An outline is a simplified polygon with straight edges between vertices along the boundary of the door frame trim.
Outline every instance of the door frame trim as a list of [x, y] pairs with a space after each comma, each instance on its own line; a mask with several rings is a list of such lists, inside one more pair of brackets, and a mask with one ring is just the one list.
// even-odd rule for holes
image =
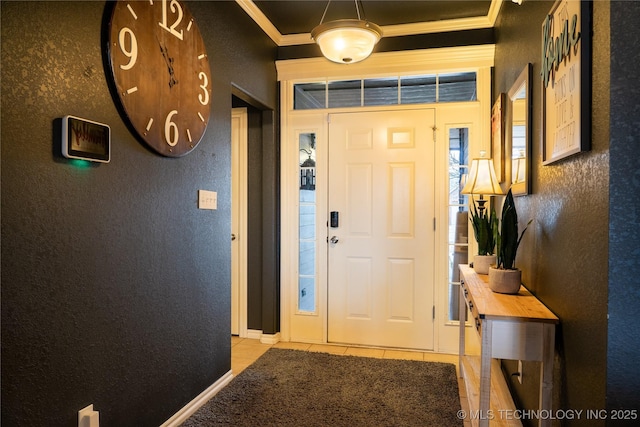
[[[298, 174], [295, 166], [297, 150], [292, 128], [295, 119], [316, 117], [318, 121], [314, 128], [326, 134], [328, 112], [342, 113], [343, 109], [293, 110], [293, 91], [295, 83], [322, 82], [334, 79], [342, 80], [386, 77], [386, 76], [473, 71], [477, 71], [478, 87], [477, 104], [480, 117], [480, 139], [474, 149], [474, 153], [490, 145], [491, 73], [494, 64], [495, 48], [494, 44], [488, 45], [430, 49], [387, 53], [374, 55], [366, 61], [345, 68], [339, 64], [328, 64], [321, 58], [300, 59], [277, 61], [276, 67], [280, 84], [280, 133], [281, 137], [280, 164], [280, 202], [281, 212], [280, 247], [281, 251], [280, 268], [281, 275], [280, 288], [280, 328], [282, 341], [292, 341], [292, 324], [294, 316], [306, 323], [314, 322], [322, 329], [321, 338], [316, 334], [305, 338], [293, 337], [298, 341], [313, 343], [326, 343], [327, 332], [326, 315], [321, 309], [317, 314], [304, 316], [296, 314], [294, 305], [297, 292], [297, 239], [297, 204], [297, 196], [292, 194], [298, 180]], [[419, 104], [415, 105], [396, 106], [400, 109], [406, 108], [434, 107], [436, 111], [436, 126], [438, 126], [438, 104]], [[441, 327], [438, 323], [434, 337], [434, 351], [439, 352], [441, 347]], [[440, 293], [436, 292], [436, 322], [441, 320], [440, 311], [444, 303]], [[390, 106], [376, 107], [351, 108], [347, 111], [370, 111], [380, 107], [388, 110]], [[320, 179], [320, 160], [317, 178]]]

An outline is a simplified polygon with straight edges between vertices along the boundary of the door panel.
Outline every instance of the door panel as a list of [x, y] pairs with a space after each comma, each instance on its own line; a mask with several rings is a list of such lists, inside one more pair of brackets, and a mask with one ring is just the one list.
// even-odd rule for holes
[[329, 210], [341, 213], [339, 227], [329, 229], [330, 237], [336, 236], [337, 242], [329, 242], [328, 293], [328, 340], [332, 342], [423, 349], [433, 349], [434, 243], [434, 174], [433, 109], [393, 112], [345, 113], [330, 115], [329, 134]]

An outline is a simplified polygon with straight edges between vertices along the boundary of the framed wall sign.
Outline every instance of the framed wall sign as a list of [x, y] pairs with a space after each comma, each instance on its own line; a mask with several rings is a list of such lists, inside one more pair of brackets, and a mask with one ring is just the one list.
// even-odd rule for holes
[[505, 152], [504, 148], [505, 128], [505, 117], [504, 113], [505, 97], [505, 93], [500, 93], [492, 108], [491, 121], [491, 154], [497, 179], [501, 183], [505, 181]]
[[575, 0], [558, 0], [553, 7], [542, 24], [542, 52], [541, 65], [543, 125], [542, 142], [543, 164], [547, 165], [576, 153], [590, 149], [591, 101], [591, 18], [592, 2]]
[[61, 150], [64, 157], [75, 159], [80, 159], [98, 162], [108, 163], [110, 160], [110, 127], [104, 124], [68, 115], [62, 118], [62, 127]]

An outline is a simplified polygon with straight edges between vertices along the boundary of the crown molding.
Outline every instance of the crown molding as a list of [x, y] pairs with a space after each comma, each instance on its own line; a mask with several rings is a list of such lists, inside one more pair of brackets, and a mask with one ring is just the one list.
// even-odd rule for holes
[[282, 46], [282, 42], [283, 36], [264, 14], [255, 4], [252, 0], [236, 0], [236, 2], [259, 26], [278, 46]]
[[[383, 33], [383, 37], [393, 37], [435, 33], [475, 29], [481, 29], [490, 28], [494, 26], [502, 4], [503, 0], [492, 0], [487, 15], [475, 17], [467, 18], [415, 23], [381, 26]], [[278, 30], [264, 14], [255, 4], [252, 0], [235, 0], [242, 8], [279, 47], [301, 45], [314, 43], [310, 33], [305, 33], [282, 35]]]
[[494, 64], [495, 44], [483, 45], [390, 52], [374, 53], [364, 61], [348, 65], [334, 63], [322, 57], [297, 59], [276, 61], [277, 76], [278, 81], [299, 80], [322, 80], [350, 78], [354, 76], [373, 75], [380, 76], [400, 74], [407, 72], [429, 73], [442, 72], [452, 72], [474, 68], [492, 67]]
[[458, 19], [407, 24], [392, 25], [383, 27], [383, 37], [392, 37], [434, 33], [474, 29], [480, 29], [493, 27], [490, 21], [485, 15], [480, 17], [464, 18]]
[[491, 23], [491, 27], [493, 27], [494, 26], [503, 3], [503, 0], [492, 0], [490, 6], [487, 17]]

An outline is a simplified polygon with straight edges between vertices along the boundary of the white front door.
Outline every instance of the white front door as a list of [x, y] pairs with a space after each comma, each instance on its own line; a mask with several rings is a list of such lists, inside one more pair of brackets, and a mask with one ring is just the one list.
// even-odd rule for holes
[[421, 349], [433, 349], [434, 265], [434, 118], [434, 109], [414, 110], [330, 114], [329, 131], [329, 182], [328, 211], [337, 212], [337, 224], [329, 224], [328, 261], [328, 342]]

